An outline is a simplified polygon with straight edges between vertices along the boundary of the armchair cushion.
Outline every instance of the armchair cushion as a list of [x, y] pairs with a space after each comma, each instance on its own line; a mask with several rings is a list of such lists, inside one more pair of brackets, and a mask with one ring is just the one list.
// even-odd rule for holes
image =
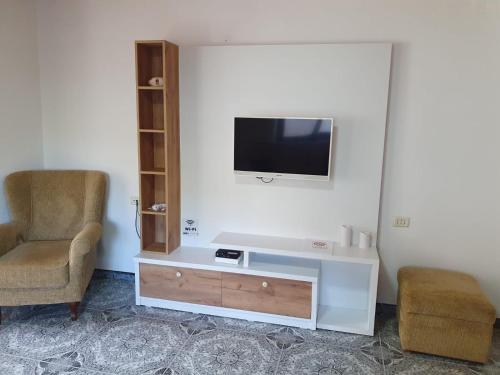
[[54, 288], [64, 287], [69, 281], [69, 252], [71, 241], [65, 240], [61, 241], [31, 241], [23, 243], [13, 249], [0, 257], [0, 284], [1, 288]]

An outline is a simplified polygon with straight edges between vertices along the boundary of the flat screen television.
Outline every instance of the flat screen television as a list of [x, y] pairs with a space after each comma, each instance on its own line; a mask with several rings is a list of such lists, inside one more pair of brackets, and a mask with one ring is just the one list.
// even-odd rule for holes
[[242, 175], [253, 175], [257, 177], [274, 178], [293, 178], [323, 180], [329, 180], [332, 140], [333, 120], [329, 118], [264, 118], [234, 117], [234, 173]]

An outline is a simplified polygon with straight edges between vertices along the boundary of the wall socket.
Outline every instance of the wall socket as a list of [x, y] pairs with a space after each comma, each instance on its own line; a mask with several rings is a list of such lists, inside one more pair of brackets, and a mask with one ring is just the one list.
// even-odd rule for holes
[[139, 204], [139, 198], [135, 196], [131, 196], [133, 197], [130, 197], [130, 204], [135, 206]]
[[396, 216], [393, 221], [393, 227], [402, 227], [406, 228], [410, 226], [410, 217], [398, 216]]

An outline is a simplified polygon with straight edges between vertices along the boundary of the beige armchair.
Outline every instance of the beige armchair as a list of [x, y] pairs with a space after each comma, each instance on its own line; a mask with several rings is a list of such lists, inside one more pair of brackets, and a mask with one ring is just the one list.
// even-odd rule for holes
[[0, 224], [0, 306], [12, 306], [61, 303], [69, 303], [72, 319], [76, 321], [78, 308], [95, 268], [96, 254], [96, 246], [101, 234], [101, 222], [106, 183], [105, 175], [101, 172], [93, 171], [24, 171], [11, 174], [5, 179], [5, 191], [13, 222], [6, 224]]

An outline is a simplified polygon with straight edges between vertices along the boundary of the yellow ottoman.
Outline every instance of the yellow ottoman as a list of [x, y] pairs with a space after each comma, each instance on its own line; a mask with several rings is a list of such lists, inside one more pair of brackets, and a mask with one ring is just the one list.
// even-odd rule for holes
[[403, 350], [426, 353], [483, 363], [487, 362], [490, 350], [494, 323], [496, 319], [495, 309], [481, 289], [478, 283], [472, 276], [462, 273], [430, 268], [404, 267], [399, 270], [398, 277], [399, 288], [398, 295], [398, 306], [399, 334]]

